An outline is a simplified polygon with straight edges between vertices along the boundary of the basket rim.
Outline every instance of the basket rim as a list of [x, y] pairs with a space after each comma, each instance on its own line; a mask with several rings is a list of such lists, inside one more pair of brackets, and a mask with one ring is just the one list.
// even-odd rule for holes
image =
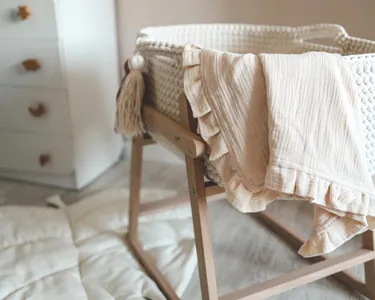
[[186, 23], [184, 24], [179, 24], [155, 26], [148, 26], [141, 29], [138, 33], [136, 39], [136, 52], [145, 52], [159, 54], [178, 58], [182, 54], [184, 49], [187, 44], [193, 44], [199, 46], [198, 42], [191, 41], [179, 42], [173, 41], [173, 37], [180, 36], [186, 36], [189, 34], [198, 34], [204, 32], [210, 34], [219, 34], [220, 32], [224, 34], [242, 35], [246, 38], [251, 38], [263, 40], [268, 42], [275, 41], [297, 44], [314, 45], [320, 45], [313, 42], [314, 39], [330, 39], [335, 45], [326, 47], [331, 48], [340, 49], [340, 53], [350, 54], [375, 53], [375, 41], [357, 37], [351, 37], [341, 25], [332, 23], [319, 23], [303, 25], [278, 25], [247, 23]]
[[176, 34], [181, 33], [208, 31], [225, 32], [230, 32], [234, 34], [249, 33], [254, 36], [261, 35], [265, 38], [278, 38], [294, 40], [293, 39], [315, 38], [324, 37], [333, 38], [349, 36], [343, 26], [331, 23], [318, 23], [306, 25], [293, 26], [287, 25], [272, 25], [262, 24], [240, 23], [187, 23], [185, 24], [166, 25], [156, 26], [148, 26], [143, 28], [138, 32], [137, 39], [137, 44], [154, 42], [163, 45], [168, 45], [172, 47], [182, 47], [185, 45], [180, 45], [156, 38], [156, 35], [163, 33], [172, 33]]

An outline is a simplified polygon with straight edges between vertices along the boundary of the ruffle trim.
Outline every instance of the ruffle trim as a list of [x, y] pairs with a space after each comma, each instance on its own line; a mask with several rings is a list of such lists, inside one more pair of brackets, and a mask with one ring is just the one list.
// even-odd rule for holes
[[375, 217], [375, 196], [369, 191], [362, 191], [349, 186], [326, 179], [321, 176], [309, 174], [305, 172], [283, 166], [276, 161], [271, 161], [268, 167], [265, 183], [265, 187], [273, 190], [277, 190], [286, 194], [292, 194], [309, 199], [311, 203], [330, 209], [340, 216], [352, 214]]
[[374, 222], [375, 200], [368, 195], [340, 184], [303, 172], [278, 166], [273, 161], [268, 168], [265, 183], [265, 187], [272, 190], [280, 190], [281, 185], [283, 189], [281, 192], [287, 195], [293, 195], [302, 199], [306, 199], [316, 206], [316, 210], [322, 211], [314, 214], [322, 219], [315, 220], [315, 231], [297, 252], [304, 257], [308, 257], [325, 254], [333, 251], [356, 235], [363, 233], [367, 229], [374, 230]]
[[[245, 213], [263, 211], [273, 201], [280, 198], [295, 199], [305, 199], [327, 211], [326, 215], [330, 218], [323, 230], [318, 229], [300, 249], [299, 254], [305, 257], [315, 256], [331, 252], [354, 236], [368, 229], [374, 230], [375, 221], [374, 217], [366, 217], [365, 212], [371, 211], [375, 214], [375, 201], [371, 201], [368, 195], [339, 184], [333, 183], [315, 176], [289, 169], [269, 167], [266, 178], [265, 187], [258, 191], [252, 191], [246, 187], [236, 167], [237, 163], [231, 155], [228, 147], [222, 135], [219, 124], [213, 112], [203, 86], [200, 67], [202, 50], [199, 46], [186, 45], [183, 53], [184, 81], [184, 90], [192, 110], [193, 116], [199, 121], [197, 130], [209, 147], [209, 159], [217, 170], [222, 180], [229, 203], [238, 210]], [[343, 206], [350, 211], [362, 211], [364, 215], [354, 215], [350, 213], [343, 212]], [[280, 191], [281, 186], [288, 187], [284, 190]], [[368, 223], [374, 224], [374, 226], [368, 226]]]
[[229, 148], [224, 139], [218, 123], [216, 119], [204, 90], [200, 71], [201, 59], [201, 48], [197, 46], [186, 45], [183, 57], [183, 65], [185, 69], [184, 78], [184, 90], [192, 110], [193, 115], [198, 121], [198, 132], [207, 144], [209, 148], [209, 160], [210, 160], [220, 176], [226, 192], [227, 198], [231, 205], [243, 213], [263, 211], [269, 203], [276, 199], [279, 193], [269, 190], [263, 189], [259, 191], [250, 191], [243, 183], [243, 181], [236, 167], [236, 162], [230, 153]]

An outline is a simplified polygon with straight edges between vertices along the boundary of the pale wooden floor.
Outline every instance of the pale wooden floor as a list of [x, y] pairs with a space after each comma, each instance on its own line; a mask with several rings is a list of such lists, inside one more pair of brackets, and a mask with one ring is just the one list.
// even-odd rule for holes
[[[263, 281], [301, 267], [307, 264], [298, 254], [288, 248], [281, 241], [249, 215], [242, 214], [236, 211], [223, 200], [209, 205], [209, 214], [219, 292], [224, 293], [246, 286], [253, 283]], [[45, 205], [45, 200], [48, 196], [59, 193], [68, 205], [90, 194], [107, 188], [120, 187], [129, 187], [129, 164], [127, 160], [123, 160], [81, 192], [65, 191], [60, 189], [0, 179], [0, 204], [7, 205]], [[162, 188], [171, 189], [183, 192], [187, 191], [185, 170], [183, 165], [171, 165], [153, 162], [148, 162], [143, 169], [143, 186], [147, 188]], [[356, 295], [351, 294], [340, 285], [331, 280], [324, 279], [283, 294], [272, 299], [309, 299], [313, 300], [352, 299], [364, 299]], [[306, 237], [308, 237], [312, 218], [312, 206], [307, 203], [295, 203], [280, 201], [270, 206], [270, 211], [276, 214]], [[183, 298], [185, 300], [200, 299], [198, 276], [196, 272]], [[354, 239], [336, 252], [342, 252], [349, 248], [359, 247], [359, 239]], [[363, 271], [361, 267], [357, 267], [354, 271], [361, 276]]]

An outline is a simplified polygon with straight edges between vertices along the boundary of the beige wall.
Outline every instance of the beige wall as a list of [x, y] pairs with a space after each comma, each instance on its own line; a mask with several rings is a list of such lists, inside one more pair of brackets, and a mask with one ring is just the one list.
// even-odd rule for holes
[[118, 0], [118, 15], [121, 61], [130, 56], [133, 50], [135, 36], [139, 29], [146, 26], [192, 23], [228, 22], [281, 25], [300, 25], [323, 22], [340, 24], [352, 35], [375, 39], [375, 0]]

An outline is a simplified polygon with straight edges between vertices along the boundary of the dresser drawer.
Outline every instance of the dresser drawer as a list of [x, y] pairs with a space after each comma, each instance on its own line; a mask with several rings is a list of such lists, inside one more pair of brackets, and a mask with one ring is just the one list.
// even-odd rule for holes
[[67, 136], [32, 134], [23, 133], [0, 130], [0, 168], [22, 171], [31, 171], [61, 174], [66, 174], [73, 171], [73, 166], [72, 143], [71, 138]]
[[0, 0], [0, 39], [16, 39], [14, 38], [23, 39], [32, 39], [37, 38], [44, 39], [57, 37], [57, 26], [54, 0]]
[[61, 134], [71, 134], [70, 116], [66, 91], [40, 90], [24, 88], [0, 88], [0, 128], [29, 132], [33, 132]]
[[27, 41], [23, 40], [0, 40], [0, 85], [38, 87], [64, 88], [65, 84], [63, 78], [59, 54], [59, 46], [57, 42], [50, 41], [34, 40]]

